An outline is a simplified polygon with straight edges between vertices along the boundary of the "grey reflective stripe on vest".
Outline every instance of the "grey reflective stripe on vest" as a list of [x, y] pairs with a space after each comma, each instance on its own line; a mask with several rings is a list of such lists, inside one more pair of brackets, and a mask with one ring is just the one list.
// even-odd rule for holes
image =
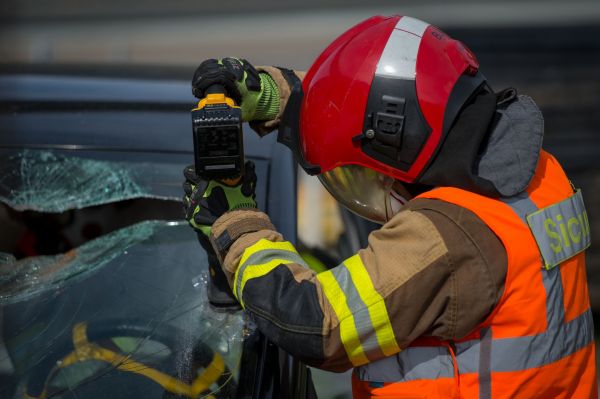
[[355, 369], [356, 374], [359, 379], [365, 381], [387, 382], [406, 381], [425, 379], [450, 378], [454, 376], [453, 362], [446, 346], [433, 347], [409, 347], [397, 354], [359, 367]]
[[511, 197], [503, 197], [499, 200], [511, 207], [513, 210], [526, 225], [527, 223], [527, 215], [536, 212], [538, 208], [525, 191], [519, 194]]
[[[546, 294], [546, 314], [548, 330], [556, 330], [564, 321], [564, 293], [562, 284], [562, 280], [559, 269], [542, 270], [542, 279]], [[516, 196], [509, 198], [501, 198], [500, 200], [510, 206], [523, 222], [527, 226], [527, 216], [536, 212], [538, 208], [529, 197], [527, 193], [523, 192]]]
[[551, 270], [542, 270], [542, 279], [546, 294], [546, 310], [547, 326], [548, 330], [557, 330], [564, 322], [565, 317], [564, 312], [564, 294], [560, 269], [556, 268]]
[[[492, 339], [492, 351], [490, 368], [492, 372], [513, 371], [519, 371], [542, 366], [555, 362], [578, 351], [593, 342], [593, 323], [591, 310], [589, 309], [569, 322], [538, 335], [512, 338]], [[457, 348], [456, 356], [460, 374], [477, 373], [481, 370], [479, 362], [481, 347], [479, 339], [455, 344]]]
[[479, 398], [484, 399], [491, 398], [491, 361], [493, 349], [492, 344], [492, 332], [491, 328], [487, 327], [481, 329], [480, 334], [481, 336], [480, 341], [479, 364], [479, 374], [478, 378], [479, 388]]
[[353, 316], [356, 330], [364, 351], [368, 358], [379, 358], [384, 356], [380, 348], [370, 314], [355, 285], [346, 266], [343, 264], [335, 268], [331, 269], [331, 273], [346, 296], [347, 304]]
[[[491, 373], [498, 372], [519, 371], [543, 366], [560, 360], [578, 351], [592, 343], [594, 338], [592, 314], [590, 309], [569, 322], [565, 324], [563, 285], [559, 267], [548, 270], [540, 266], [544, 288], [546, 293], [546, 307], [547, 329], [544, 333], [532, 336], [494, 339], [490, 329], [481, 329], [481, 339], [457, 343], [455, 353], [459, 374], [479, 373], [480, 399], [491, 398]], [[433, 379], [453, 376], [452, 357], [445, 346], [437, 347], [409, 347], [397, 355], [364, 365], [357, 369], [357, 376], [362, 380], [382, 382], [400, 382], [418, 379]], [[527, 225], [527, 216], [538, 209], [525, 192], [514, 197], [500, 199], [510, 206], [523, 222]]]
[[593, 340], [593, 324], [591, 310], [587, 311], [568, 323], [563, 324], [554, 330], [549, 329], [544, 333], [538, 335], [494, 340], [492, 350], [492, 370], [500, 372], [507, 371], [518, 371], [548, 365], [576, 352], [590, 344]]

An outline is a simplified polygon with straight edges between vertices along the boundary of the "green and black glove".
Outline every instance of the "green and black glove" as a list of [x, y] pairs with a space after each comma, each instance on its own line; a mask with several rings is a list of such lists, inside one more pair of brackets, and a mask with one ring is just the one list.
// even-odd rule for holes
[[184, 170], [185, 181], [183, 185], [185, 194], [183, 199], [185, 218], [195, 230], [200, 244], [206, 252], [208, 259], [208, 265], [211, 278], [207, 293], [209, 302], [214, 306], [221, 309], [234, 310], [239, 309], [239, 305], [229, 286], [225, 275], [220, 266], [219, 261], [209, 240], [212, 224], [222, 215], [230, 210], [256, 207], [255, 194], [256, 181], [255, 166], [250, 160], [245, 163], [245, 173], [238, 184], [232, 187], [217, 181], [205, 181], [197, 176], [193, 165], [187, 166]]
[[247, 60], [228, 57], [220, 60], [209, 59], [202, 62], [195, 72], [192, 81], [192, 91], [195, 96], [200, 99], [204, 98], [206, 89], [211, 86], [217, 84], [221, 85], [226, 88], [227, 93], [241, 108], [243, 121], [271, 120], [275, 118], [279, 112], [280, 102], [279, 88], [269, 74], [263, 72], [259, 73]]
[[184, 170], [185, 181], [183, 185], [185, 194], [183, 201], [186, 219], [195, 230], [208, 237], [215, 220], [228, 211], [238, 209], [256, 207], [255, 192], [256, 180], [255, 167], [253, 161], [247, 161], [245, 165], [245, 173], [236, 186], [230, 186], [218, 181], [205, 181], [197, 176], [193, 165], [187, 166]]

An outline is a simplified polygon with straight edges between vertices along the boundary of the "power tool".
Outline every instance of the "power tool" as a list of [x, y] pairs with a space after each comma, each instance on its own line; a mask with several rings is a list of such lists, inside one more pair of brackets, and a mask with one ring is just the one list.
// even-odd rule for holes
[[243, 174], [244, 162], [243, 138], [241, 110], [232, 99], [228, 97], [223, 86], [219, 85], [212, 85], [206, 91], [206, 97], [200, 100], [197, 107], [192, 110], [193, 136], [196, 175], [206, 180], [219, 180], [227, 184], [231, 184]]
[[[205, 96], [191, 112], [192, 116], [194, 155], [195, 168], [196, 174], [204, 180], [218, 180], [224, 184], [232, 186], [238, 184], [244, 172], [244, 158], [241, 110], [227, 94], [224, 87], [220, 85], [213, 85], [206, 89]], [[207, 238], [201, 233], [197, 233], [201, 244], [207, 250], [209, 264], [208, 297], [209, 303], [218, 309], [227, 310], [233, 310], [241, 308], [230, 288], [216, 256], [210, 247]]]

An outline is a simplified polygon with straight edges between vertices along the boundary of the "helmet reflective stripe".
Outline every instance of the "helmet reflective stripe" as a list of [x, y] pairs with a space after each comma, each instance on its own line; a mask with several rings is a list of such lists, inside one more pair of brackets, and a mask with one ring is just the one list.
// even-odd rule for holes
[[408, 17], [402, 17], [396, 25], [389, 38], [378, 63], [375, 75], [414, 80], [416, 72], [416, 61], [421, 38], [429, 25], [419, 20]]
[[395, 29], [402, 30], [411, 33], [420, 37], [422, 37], [429, 24], [418, 19], [406, 16], [403, 16], [396, 25]]
[[[430, 25], [414, 18], [401, 17], [395, 24], [388, 37], [378, 61], [367, 102], [363, 127], [364, 132], [370, 129], [375, 133], [373, 138], [361, 140], [361, 148], [364, 153], [374, 159], [399, 171], [408, 172], [414, 163], [431, 134], [431, 129], [422, 113], [417, 94], [416, 79], [417, 58], [424, 33]], [[412, 179], [400, 179], [409, 181]]]

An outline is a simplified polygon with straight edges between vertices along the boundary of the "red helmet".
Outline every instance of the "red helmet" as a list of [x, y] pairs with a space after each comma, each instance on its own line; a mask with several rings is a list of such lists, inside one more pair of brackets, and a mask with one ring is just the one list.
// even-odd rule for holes
[[[407, 183], [417, 183], [437, 152], [454, 120], [468, 99], [485, 83], [485, 79], [478, 69], [478, 62], [470, 51], [460, 42], [450, 38], [436, 27], [416, 19], [404, 16], [376, 16], [362, 22], [345, 32], [326, 48], [309, 69], [301, 87], [297, 84], [292, 92], [280, 129], [280, 140], [296, 151], [300, 163], [309, 174], [322, 174], [321, 180], [338, 200], [345, 202], [355, 194], [347, 191], [360, 189], [347, 186], [349, 177], [368, 167], [367, 175], [382, 174], [376, 180], [389, 187], [396, 179]], [[336, 186], [346, 186], [345, 192], [336, 192]], [[362, 180], [374, 179], [363, 175]]]

